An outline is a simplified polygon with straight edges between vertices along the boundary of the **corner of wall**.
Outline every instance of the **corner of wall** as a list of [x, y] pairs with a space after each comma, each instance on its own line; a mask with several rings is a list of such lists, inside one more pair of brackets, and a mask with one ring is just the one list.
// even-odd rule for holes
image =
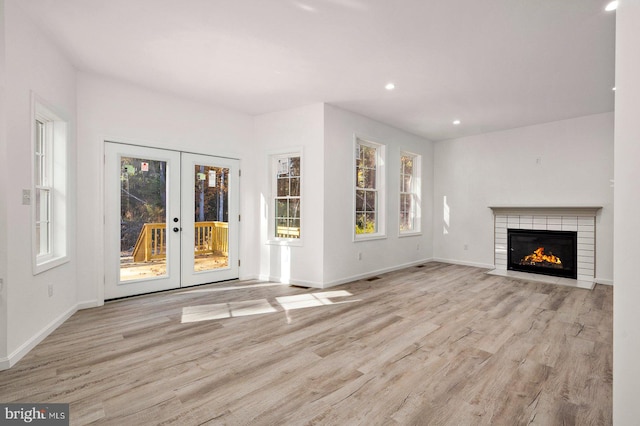
[[[6, 229], [7, 229], [6, 208], [7, 203], [6, 182], [8, 182], [7, 167], [0, 167], [0, 369], [2, 369], [2, 360], [7, 358], [7, 331], [8, 325], [7, 302], [7, 286], [8, 282], [7, 269], [7, 257], [8, 243]], [[6, 69], [5, 46], [6, 42], [5, 37], [5, 23], [4, 0], [0, 0], [0, 165], [7, 165], [6, 105]]]

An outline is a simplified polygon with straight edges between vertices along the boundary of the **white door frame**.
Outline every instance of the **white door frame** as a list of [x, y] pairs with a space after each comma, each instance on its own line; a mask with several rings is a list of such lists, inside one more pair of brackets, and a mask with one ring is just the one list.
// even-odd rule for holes
[[[105, 163], [104, 176], [104, 237], [105, 241], [104, 262], [104, 294], [102, 299], [105, 300], [219, 281], [239, 278], [239, 160], [129, 144], [104, 140]], [[114, 189], [114, 177], [119, 176], [121, 167], [120, 160], [122, 156], [143, 158], [162, 161], [167, 161], [167, 180], [168, 192], [166, 213], [167, 263], [167, 276], [148, 279], [120, 282], [120, 257], [115, 255], [120, 252], [120, 188]], [[193, 172], [186, 173], [184, 163], [190, 164], [197, 160], [201, 164], [230, 168], [229, 195], [229, 250], [228, 267], [204, 272], [193, 272], [193, 265], [184, 262], [193, 262], [193, 247], [180, 241], [193, 241], [193, 211], [194, 207], [193, 194]], [[191, 251], [190, 261], [184, 253]], [[175, 226], [182, 229], [177, 232], [172, 232]], [[178, 218], [178, 223], [174, 223], [173, 218]], [[190, 187], [188, 182], [191, 175]]]

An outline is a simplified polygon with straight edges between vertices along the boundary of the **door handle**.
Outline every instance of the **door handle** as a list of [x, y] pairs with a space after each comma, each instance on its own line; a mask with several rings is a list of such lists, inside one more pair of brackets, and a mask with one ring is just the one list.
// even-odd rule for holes
[[173, 220], [173, 222], [177, 222], [176, 223], [180, 220], [176, 217], [174, 217]]
[[174, 227], [173, 230], [175, 232], [179, 232], [180, 229], [178, 227]]

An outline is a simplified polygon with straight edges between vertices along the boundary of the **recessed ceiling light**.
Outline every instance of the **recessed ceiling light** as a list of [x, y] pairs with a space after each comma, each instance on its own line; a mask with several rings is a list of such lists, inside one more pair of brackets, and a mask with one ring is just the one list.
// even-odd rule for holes
[[461, 123], [461, 121], [459, 120], [454, 120], [453, 123], [453, 125], [460, 125]]
[[613, 11], [617, 9], [618, 5], [619, 2], [616, 0], [609, 2], [605, 8], [606, 11]]
[[390, 82], [391, 83], [389, 83], [385, 85], [385, 89], [390, 91], [395, 89], [395, 84]]

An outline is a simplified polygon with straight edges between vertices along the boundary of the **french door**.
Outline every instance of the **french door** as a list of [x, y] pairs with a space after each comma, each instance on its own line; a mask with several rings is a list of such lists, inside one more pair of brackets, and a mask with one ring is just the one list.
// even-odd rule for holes
[[106, 240], [105, 299], [109, 299], [238, 278], [239, 184], [238, 160], [107, 142], [105, 146]]

